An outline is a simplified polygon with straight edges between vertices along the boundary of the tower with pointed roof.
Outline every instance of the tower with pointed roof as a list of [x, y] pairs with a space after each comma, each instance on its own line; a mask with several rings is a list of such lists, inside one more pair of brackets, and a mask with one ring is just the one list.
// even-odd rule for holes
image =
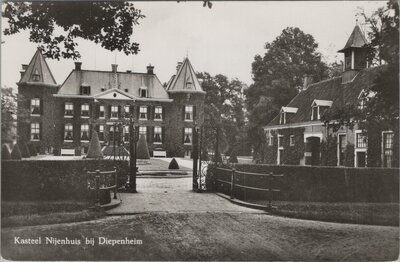
[[338, 51], [344, 54], [344, 66], [343, 70], [344, 70], [342, 78], [342, 82], [345, 83], [352, 81], [352, 80], [358, 72], [358, 71], [368, 67], [367, 58], [367, 52], [368, 48], [367, 45], [367, 41], [363, 33], [357, 23], [345, 45], [342, 49]]
[[17, 139], [31, 142], [40, 153], [48, 152], [52, 154], [52, 146], [54, 143], [54, 111], [53, 94], [57, 93], [59, 87], [39, 47], [28, 65], [22, 64], [21, 78], [17, 84], [18, 88], [18, 92], [21, 97], [18, 103]]
[[170, 126], [174, 128], [169, 128], [170, 136], [174, 141], [171, 141], [171, 146], [177, 145], [183, 143], [184, 156], [190, 156], [192, 148], [192, 137], [193, 129], [203, 124], [203, 113], [205, 93], [188, 58], [187, 56], [182, 62], [178, 62], [176, 75], [172, 76], [166, 87], [166, 91], [168, 92], [169, 96], [174, 102], [170, 109], [172, 117], [170, 120]]

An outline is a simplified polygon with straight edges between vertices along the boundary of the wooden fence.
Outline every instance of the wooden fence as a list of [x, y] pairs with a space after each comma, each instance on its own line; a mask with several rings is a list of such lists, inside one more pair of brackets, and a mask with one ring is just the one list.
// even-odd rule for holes
[[217, 167], [215, 170], [214, 179], [215, 177], [215, 190], [222, 193], [229, 194], [232, 199], [237, 198], [247, 202], [249, 196], [256, 194], [263, 194], [267, 193], [268, 204], [268, 208], [272, 208], [272, 202], [274, 198], [274, 193], [280, 192], [280, 190], [277, 186], [276, 179], [284, 176], [283, 174], [274, 174], [271, 172], [265, 174], [261, 173], [256, 173], [239, 171], [234, 169], [221, 168]]
[[117, 186], [118, 182], [117, 169], [115, 168], [111, 171], [102, 171], [98, 170], [94, 171], [87, 171], [88, 179], [88, 186], [90, 190], [95, 190], [95, 197], [96, 197], [95, 201], [96, 205], [104, 204], [111, 202], [110, 190], [113, 190], [114, 194], [113, 198], [117, 200]]

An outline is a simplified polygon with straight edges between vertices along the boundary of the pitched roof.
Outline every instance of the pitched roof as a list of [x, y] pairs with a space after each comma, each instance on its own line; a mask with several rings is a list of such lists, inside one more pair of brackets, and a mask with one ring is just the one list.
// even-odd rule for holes
[[[314, 101], [319, 100], [332, 101], [332, 105], [329, 110], [333, 110], [344, 107], [346, 105], [357, 104], [359, 95], [362, 90], [372, 85], [374, 80], [379, 72], [383, 70], [386, 66], [381, 66], [377, 67], [369, 68], [360, 71], [353, 81], [342, 85], [341, 77], [337, 77], [329, 79], [312, 84], [305, 90], [296, 95], [286, 107], [293, 107], [298, 108], [297, 113], [287, 114], [286, 119], [286, 123], [289, 124], [307, 122], [311, 121], [311, 107]], [[268, 126], [272, 126], [279, 125], [279, 114], [267, 125]]]
[[[43, 84], [52, 85], [56, 86], [57, 84], [52, 74], [50, 69], [43, 56], [40, 49], [38, 48], [30, 62], [27, 68], [21, 78], [18, 84], [39, 84], [37, 83]], [[39, 75], [39, 76], [38, 80], [34, 80], [34, 75]]]
[[169, 99], [168, 93], [166, 92], [157, 76], [154, 74], [141, 73], [123, 72], [102, 71], [90, 70], [76, 70], [74, 69], [61, 86], [58, 94], [65, 95], [80, 95], [80, 86], [86, 85], [91, 87], [91, 95], [95, 95], [114, 88], [123, 90], [127, 89], [129, 95], [135, 97], [139, 97], [139, 88], [147, 88], [147, 94], [149, 99], [150, 98]]
[[347, 42], [346, 43], [345, 47], [338, 51], [339, 52], [343, 52], [349, 48], [359, 48], [364, 47], [367, 43], [367, 41], [363, 33], [358, 25], [356, 25], [354, 29]]
[[171, 79], [167, 88], [166, 88], [168, 92], [176, 92], [199, 93], [205, 93], [202, 88], [197, 78], [194, 70], [188, 58], [185, 58], [177, 73], [173, 78], [171, 82]]

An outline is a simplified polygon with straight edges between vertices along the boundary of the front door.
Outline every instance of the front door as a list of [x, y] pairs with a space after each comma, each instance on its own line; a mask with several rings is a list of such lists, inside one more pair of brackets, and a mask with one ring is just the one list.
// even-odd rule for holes
[[366, 167], [366, 152], [357, 152], [357, 167]]

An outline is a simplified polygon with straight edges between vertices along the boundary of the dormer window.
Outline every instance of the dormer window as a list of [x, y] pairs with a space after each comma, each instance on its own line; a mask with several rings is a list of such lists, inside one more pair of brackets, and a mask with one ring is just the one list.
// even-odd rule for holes
[[90, 93], [90, 86], [86, 85], [81, 85], [80, 88], [80, 94], [83, 95], [90, 95], [91, 91]]
[[312, 104], [311, 108], [311, 119], [312, 121], [316, 120], [320, 120], [322, 115], [324, 114], [324, 112], [332, 106], [332, 101], [326, 100], [319, 100], [315, 99]]
[[140, 88], [139, 89], [139, 96], [142, 97], [147, 97], [147, 87], [143, 86]]
[[37, 69], [33, 72], [35, 73], [32, 75], [32, 80], [36, 82], [39, 81], [40, 81], [40, 75], [38, 70]]
[[186, 84], [186, 89], [192, 89], [193, 87], [193, 83], [191, 81], [187, 81]]
[[293, 114], [297, 113], [298, 108], [292, 107], [282, 107], [280, 113], [280, 124], [286, 124], [287, 122], [288, 113], [289, 114]]

